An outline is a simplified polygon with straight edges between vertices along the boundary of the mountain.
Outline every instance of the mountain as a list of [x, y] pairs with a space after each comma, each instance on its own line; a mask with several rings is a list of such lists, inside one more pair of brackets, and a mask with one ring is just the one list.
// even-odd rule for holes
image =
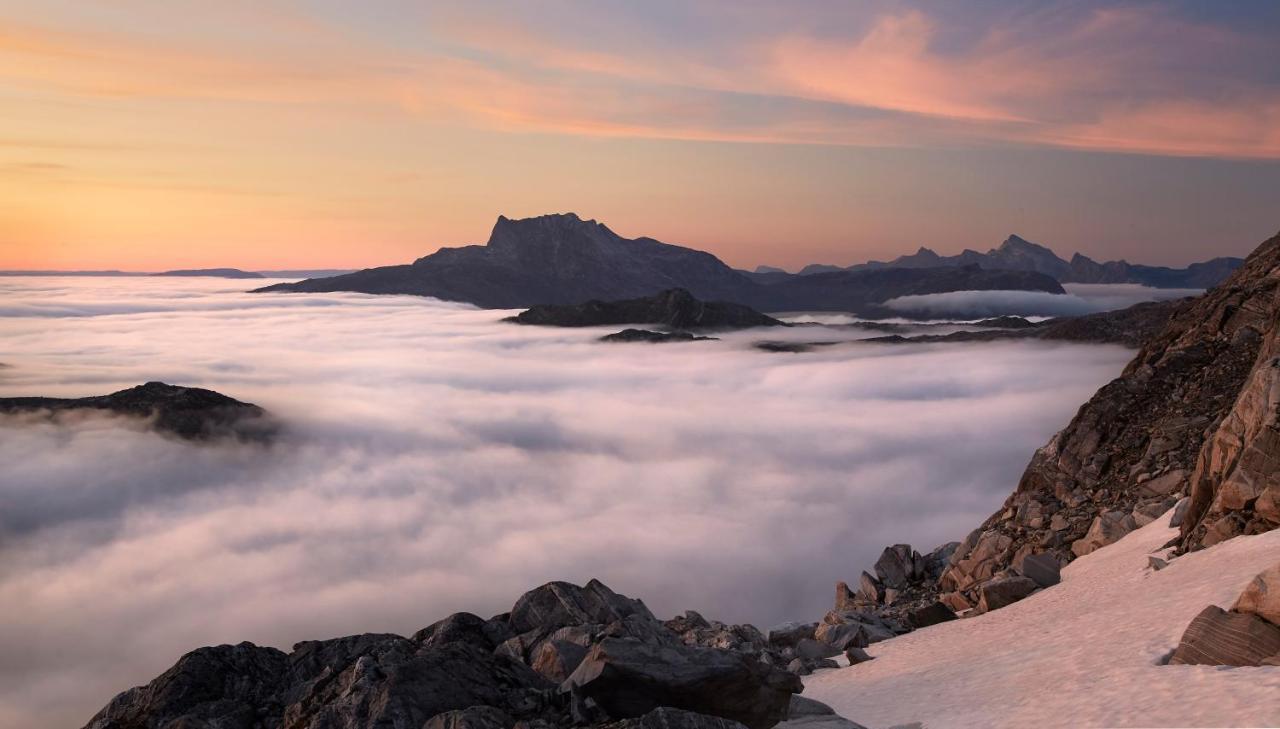
[[164, 277], [212, 277], [240, 279], [264, 278], [263, 273], [249, 272], [234, 268], [210, 268], [208, 269], [192, 269], [174, 270], [157, 273], [150, 275]]
[[763, 287], [757, 307], [769, 311], [829, 310], [855, 312], [867, 315], [901, 316], [901, 312], [887, 311], [879, 305], [900, 296], [932, 294], [966, 290], [1023, 290], [1059, 294], [1065, 293], [1060, 284], [1049, 276], [1031, 271], [992, 270], [973, 265], [933, 268], [889, 268], [831, 272], [792, 276]]
[[811, 264], [800, 271], [801, 276], [844, 270], [851, 271], [874, 270], [889, 268], [925, 268], [974, 265], [993, 270], [1033, 271], [1050, 276], [1061, 283], [1136, 283], [1158, 288], [1209, 288], [1221, 282], [1243, 263], [1243, 259], [1224, 257], [1190, 265], [1180, 269], [1132, 264], [1122, 260], [1099, 263], [1077, 252], [1070, 261], [1063, 260], [1049, 248], [1028, 241], [1016, 235], [1010, 235], [1001, 245], [984, 253], [968, 249], [954, 256], [943, 256], [923, 246], [914, 254], [901, 256], [888, 262], [872, 261], [843, 268], [821, 264]]
[[148, 420], [151, 427], [160, 432], [186, 439], [198, 441], [226, 437], [249, 441], [269, 440], [274, 434], [276, 428], [263, 409], [253, 404], [242, 402], [210, 390], [169, 385], [161, 382], [149, 383], [107, 395], [77, 398], [23, 397], [0, 398], [0, 414], [46, 414], [53, 418], [68, 413], [98, 411], [126, 417]]
[[698, 300], [687, 291], [673, 288], [650, 297], [615, 301], [592, 300], [582, 304], [566, 305], [542, 305], [531, 308], [506, 320], [519, 324], [566, 327], [607, 326], [629, 324], [661, 325], [675, 329], [734, 329], [769, 326], [786, 326], [783, 322], [760, 313], [746, 306], [728, 302], [706, 302]]
[[1179, 303], [1161, 330], [1147, 341], [1119, 378], [1101, 388], [1062, 431], [1036, 453], [1006, 504], [964, 540], [941, 579], [940, 590], [951, 593], [956, 604], [976, 604], [988, 582], [1016, 572], [1030, 555], [1048, 554], [1060, 565], [1108, 544], [1164, 512], [1182, 496], [1179, 551], [1197, 550], [1241, 534], [1254, 534], [1280, 527], [1280, 368], [1280, 234], [1261, 245], [1227, 280], [1202, 296]]
[[684, 288], [700, 299], [738, 300], [757, 285], [709, 253], [659, 242], [649, 238], [625, 239], [600, 223], [570, 213], [515, 220], [499, 216], [487, 244], [442, 249], [409, 265], [374, 268], [345, 275], [266, 287], [258, 291], [324, 292], [343, 291], [390, 294], [413, 294], [472, 303], [484, 308], [522, 308], [542, 304], [577, 304], [593, 299], [636, 298], [675, 288]]
[[570, 213], [515, 220], [500, 216], [486, 244], [444, 249], [409, 264], [368, 269], [345, 275], [266, 286], [257, 292], [323, 292], [346, 291], [377, 294], [412, 294], [471, 303], [484, 308], [525, 308], [541, 305], [574, 305], [593, 300], [638, 299], [672, 289], [684, 289], [697, 299], [738, 303], [763, 311], [798, 310], [871, 311], [889, 298], [916, 293], [936, 293], [966, 289], [1017, 289], [1063, 293], [1062, 287], [1050, 277], [1032, 272], [989, 271], [973, 266], [934, 270], [906, 271], [899, 269], [856, 274], [838, 270], [828, 277], [797, 276], [783, 272], [751, 273], [734, 270], [709, 253], [645, 238], [625, 239], [600, 223]]

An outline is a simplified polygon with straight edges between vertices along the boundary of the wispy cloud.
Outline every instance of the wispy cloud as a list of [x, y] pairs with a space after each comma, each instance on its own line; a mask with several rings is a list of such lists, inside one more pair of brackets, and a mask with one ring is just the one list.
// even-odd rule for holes
[[[172, 37], [9, 23], [0, 36], [1, 78], [30, 86], [104, 95], [212, 98], [245, 103], [326, 105], [339, 110], [362, 104], [516, 131], [707, 140], [895, 146], [1015, 144], [1177, 155], [1280, 158], [1276, 121], [1280, 89], [1265, 69], [1280, 59], [1266, 32], [1182, 17], [1174, 6], [1059, 4], [1028, 12], [975, 11], [968, 18], [933, 7], [871, 4], [856, 18], [820, 6], [787, 17], [715, 5], [729, 29], [701, 38], [664, 37], [661, 23], [609, 5], [540, 5], [536, 8], [400, 10], [404, 17], [360, 18], [300, 13], [294, 22], [270, 26], [281, 42], [276, 47], [255, 36]], [[397, 22], [416, 32], [408, 38], [388, 25]]]

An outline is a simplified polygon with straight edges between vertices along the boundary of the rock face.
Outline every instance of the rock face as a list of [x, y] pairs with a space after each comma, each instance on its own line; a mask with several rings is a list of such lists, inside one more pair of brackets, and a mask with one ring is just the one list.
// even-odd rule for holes
[[1048, 444], [1037, 451], [1016, 489], [1001, 509], [964, 540], [941, 579], [942, 592], [959, 591], [972, 603], [985, 581], [1014, 574], [1013, 567], [1030, 554], [1049, 553], [1062, 564], [1118, 538], [1143, 520], [1172, 507], [1184, 492], [1192, 496], [1182, 523], [1181, 549], [1196, 549], [1237, 534], [1258, 532], [1280, 526], [1280, 517], [1269, 506], [1277, 494], [1272, 481], [1278, 471], [1276, 359], [1280, 354], [1280, 239], [1280, 235], [1261, 245], [1229, 279], [1200, 297], [1178, 304], [1162, 330], [1147, 341], [1119, 378], [1104, 386]]
[[785, 326], [782, 322], [743, 305], [725, 302], [703, 302], [684, 289], [671, 289], [649, 297], [612, 301], [591, 300], [581, 304], [535, 306], [508, 320], [519, 324], [567, 327], [604, 326], [631, 324], [660, 325], [674, 329], [736, 329], [754, 327]]
[[0, 413], [46, 413], [55, 419], [76, 411], [101, 411], [129, 417], [148, 419], [157, 431], [190, 440], [199, 441], [227, 437], [248, 441], [266, 441], [276, 434], [277, 428], [262, 408], [205, 389], [174, 386], [159, 382], [149, 383], [107, 395], [71, 399], [39, 397], [0, 398]]
[[317, 292], [350, 291], [378, 294], [411, 294], [472, 303], [485, 308], [524, 308], [541, 305], [574, 305], [595, 299], [604, 301], [651, 296], [660, 291], [681, 287], [702, 300], [729, 301], [765, 311], [798, 310], [866, 311], [896, 296], [970, 289], [1023, 289], [1063, 293], [1060, 284], [1042, 273], [1015, 271], [989, 271], [975, 266], [929, 270], [900, 269], [858, 272], [837, 271], [829, 278], [798, 276], [777, 272], [759, 275], [737, 272], [709, 253], [644, 238], [625, 239], [602, 224], [570, 213], [515, 220], [499, 217], [486, 245], [444, 248], [409, 265], [374, 268], [343, 275], [268, 286], [258, 291], [285, 292]]
[[758, 629], [709, 622], [692, 612], [663, 625], [642, 602], [618, 594], [594, 579], [583, 587], [555, 581], [528, 592], [506, 613], [487, 620], [467, 613], [455, 614], [408, 637], [374, 634], [300, 643], [289, 653], [246, 643], [195, 650], [146, 686], [131, 689], [117, 696], [90, 721], [86, 729], [150, 729], [154, 727], [217, 727], [221, 729], [279, 729], [309, 727], [333, 729], [495, 729], [510, 729], [516, 721], [530, 727], [585, 726], [654, 729], [766, 729], [787, 717], [792, 695], [803, 689], [797, 676], [774, 666], [785, 658], [769, 651]]
[[1233, 606], [1231, 611], [1255, 615], [1273, 624], [1280, 625], [1280, 562], [1254, 578], [1241, 594]]

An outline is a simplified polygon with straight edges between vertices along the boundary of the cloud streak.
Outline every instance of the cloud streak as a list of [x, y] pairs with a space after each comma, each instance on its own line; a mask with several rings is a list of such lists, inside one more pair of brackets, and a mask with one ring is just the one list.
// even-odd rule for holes
[[261, 404], [288, 421], [290, 434], [273, 448], [200, 448], [94, 418], [63, 427], [4, 421], [0, 433], [0, 561], [0, 725], [76, 725], [119, 689], [154, 676], [191, 646], [245, 639], [286, 646], [295, 640], [373, 630], [411, 632], [456, 609], [495, 614], [542, 580], [600, 578], [623, 592], [643, 596], [660, 615], [692, 607], [724, 619], [762, 623], [816, 616], [828, 609], [832, 582], [855, 577], [886, 544], [907, 540], [924, 549], [961, 536], [1004, 498], [1033, 450], [1130, 356], [1120, 348], [1022, 343], [947, 347], [837, 346], [803, 355], [763, 353], [749, 346], [762, 332], [735, 333], [718, 342], [654, 346], [602, 345], [596, 331], [543, 329], [500, 324], [498, 313], [408, 297], [247, 295], [227, 281], [26, 279], [6, 284], [5, 301], [20, 311], [48, 301], [76, 315], [0, 317], [6, 348], [0, 386], [6, 394], [85, 395], [156, 379], [205, 386]]

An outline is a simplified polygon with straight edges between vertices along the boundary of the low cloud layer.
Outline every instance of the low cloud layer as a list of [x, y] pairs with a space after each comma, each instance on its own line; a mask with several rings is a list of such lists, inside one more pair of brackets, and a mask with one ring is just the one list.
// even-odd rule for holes
[[503, 314], [408, 297], [253, 295], [237, 293], [242, 281], [68, 280], [4, 281], [0, 393], [76, 396], [107, 392], [150, 380], [204, 386], [265, 406], [289, 423], [288, 437], [274, 447], [195, 447], [97, 417], [61, 426], [0, 421], [0, 726], [77, 726], [116, 692], [155, 676], [191, 647], [245, 639], [286, 648], [296, 640], [370, 631], [412, 632], [457, 609], [487, 615], [507, 609], [520, 593], [547, 580], [600, 578], [621, 592], [642, 597], [663, 617], [690, 607], [721, 619], [767, 625], [787, 618], [816, 618], [829, 608], [835, 580], [856, 578], [887, 543], [910, 542], [923, 550], [963, 536], [1003, 501], [1032, 453], [1131, 355], [1116, 347], [1028, 343], [946, 346], [840, 345], [801, 355], [764, 353], [748, 344], [771, 333], [745, 331], [716, 342], [650, 346], [597, 344], [598, 331], [527, 328], [497, 322]]
[[1008, 315], [1039, 317], [1073, 316], [1125, 308], [1141, 302], [1174, 299], [1201, 294], [1202, 289], [1158, 289], [1135, 284], [1066, 284], [1067, 295], [1015, 290], [965, 291], [897, 297], [886, 302], [886, 306], [896, 311], [919, 317], [969, 320]]

